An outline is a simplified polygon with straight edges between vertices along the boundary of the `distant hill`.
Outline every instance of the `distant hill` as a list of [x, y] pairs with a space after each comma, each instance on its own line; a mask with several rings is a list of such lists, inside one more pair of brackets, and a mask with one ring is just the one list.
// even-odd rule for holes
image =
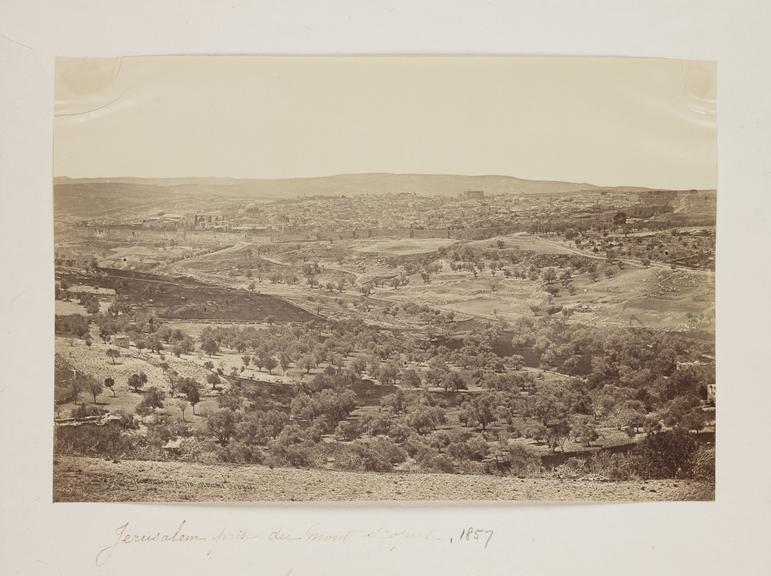
[[62, 180], [57, 179], [54, 184], [54, 213], [59, 216], [66, 215], [80, 217], [106, 216], [110, 214], [123, 215], [127, 212], [136, 215], [155, 212], [187, 212], [191, 210], [204, 211], [226, 207], [230, 204], [241, 204], [253, 195], [246, 191], [217, 185], [166, 185], [163, 180], [146, 180], [133, 183], [119, 180]]
[[609, 190], [624, 191], [643, 191], [647, 188], [631, 187], [599, 187], [591, 184], [554, 181], [539, 181], [492, 175], [474, 176], [454, 175], [368, 173], [364, 174], [348, 174], [320, 177], [283, 179], [181, 178], [150, 179], [146, 178], [107, 178], [85, 179], [58, 178], [54, 179], [54, 204], [56, 213], [84, 216], [127, 210], [186, 209], [241, 202], [248, 200], [264, 201], [321, 195], [344, 195], [408, 193], [422, 195], [456, 196], [466, 190], [484, 190], [487, 195], [563, 193]]

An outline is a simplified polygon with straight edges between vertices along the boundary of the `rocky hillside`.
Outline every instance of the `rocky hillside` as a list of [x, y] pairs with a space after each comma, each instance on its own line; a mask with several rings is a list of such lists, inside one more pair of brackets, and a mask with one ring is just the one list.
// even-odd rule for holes
[[674, 480], [608, 482], [597, 480], [524, 479], [504, 477], [440, 474], [361, 473], [320, 470], [305, 470], [249, 465], [209, 465], [174, 462], [130, 461], [113, 462], [101, 459], [74, 457], [56, 457], [54, 464], [54, 501], [106, 501], [165, 502], [188, 501], [208, 502], [235, 501], [378, 501], [407, 500], [462, 501], [467, 500], [490, 501], [499, 500], [522, 501], [642, 501], [710, 500], [714, 498], [714, 487], [702, 482]]

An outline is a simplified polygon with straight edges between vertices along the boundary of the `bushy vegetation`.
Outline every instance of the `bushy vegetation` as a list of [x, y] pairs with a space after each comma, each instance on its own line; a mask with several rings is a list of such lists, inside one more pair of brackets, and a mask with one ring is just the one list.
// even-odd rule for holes
[[71, 315], [55, 315], [55, 333], [65, 335], [70, 335], [82, 338], [88, 334], [89, 330], [89, 319], [85, 316], [77, 314]]
[[[512, 325], [491, 321], [457, 339], [448, 334], [414, 334], [354, 320], [295, 323], [266, 322], [267, 326], [206, 325], [196, 339], [149, 313], [117, 301], [107, 312], [56, 317], [56, 333], [84, 338], [94, 324], [106, 343], [116, 334], [127, 334], [134, 346], [163, 358], [164, 350], [178, 357], [196, 352], [208, 373], [200, 382], [164, 367], [168, 393], [139, 370], [124, 382], [140, 399], [130, 423], [60, 427], [57, 431], [57, 450], [68, 453], [210, 461], [387, 472], [398, 469], [473, 474], [596, 476], [614, 480], [632, 478], [714, 478], [714, 457], [696, 442], [694, 433], [705, 428], [707, 385], [714, 381], [714, 364], [701, 361], [711, 347], [668, 333], [629, 328], [599, 329], [568, 321], [560, 309], [522, 318]], [[495, 249], [453, 248], [442, 253], [458, 269], [473, 261], [474, 270], [508, 270], [512, 275], [534, 277], [557, 290], [570, 290], [572, 274], [596, 271], [596, 266], [581, 257], [525, 254], [499, 246]], [[96, 403], [105, 386], [115, 393], [113, 379], [98, 381], [83, 375], [70, 379], [73, 393], [60, 395], [69, 400], [88, 390]], [[445, 329], [454, 322], [453, 314], [406, 302], [400, 312], [427, 317], [434, 327]], [[628, 445], [624, 453], [602, 450], [608, 429], [622, 431]], [[242, 366], [227, 373], [215, 363], [221, 353], [238, 354]], [[273, 395], [254, 374], [284, 377], [281, 395]], [[408, 264], [427, 275], [426, 284], [437, 268], [422, 255]], [[563, 461], [553, 472], [544, 464], [543, 455], [571, 454], [581, 454]], [[200, 415], [195, 412], [204, 395], [216, 398], [218, 407]], [[71, 415], [78, 420], [97, 415], [98, 409], [81, 404]], [[187, 408], [206, 423], [195, 427], [186, 419]], [[105, 361], [114, 364], [121, 354], [116, 348], [108, 348]], [[95, 442], [86, 442], [91, 430]]]

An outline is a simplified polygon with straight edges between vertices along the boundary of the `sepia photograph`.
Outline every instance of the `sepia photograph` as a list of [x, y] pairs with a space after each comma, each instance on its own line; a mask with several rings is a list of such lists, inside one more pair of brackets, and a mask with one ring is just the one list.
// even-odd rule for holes
[[524, 501], [569, 502], [710, 501], [715, 499], [716, 373], [715, 364], [715, 259], [717, 188], [716, 75], [714, 62], [642, 58], [148, 56], [57, 59], [54, 94], [53, 204], [55, 295], [53, 406], [53, 498], [54, 502]]

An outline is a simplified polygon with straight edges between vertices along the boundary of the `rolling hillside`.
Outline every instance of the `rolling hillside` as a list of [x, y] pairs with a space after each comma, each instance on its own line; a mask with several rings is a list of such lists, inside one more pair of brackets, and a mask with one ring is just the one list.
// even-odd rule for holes
[[[492, 175], [478, 176], [452, 175], [367, 173], [308, 178], [277, 179], [185, 178], [150, 179], [138, 178], [108, 178], [84, 179], [56, 178], [54, 184], [54, 206], [57, 215], [89, 216], [123, 210], [151, 209], [156, 205], [168, 210], [176, 207], [180, 209], [198, 206], [205, 207], [229, 201], [258, 200], [265, 201], [302, 196], [412, 193], [420, 195], [455, 196], [468, 189], [480, 189], [491, 195], [512, 194], [570, 193], [579, 191], [611, 189], [598, 187], [590, 184], [553, 181], [539, 181]], [[614, 190], [645, 190], [641, 188], [623, 187]]]

